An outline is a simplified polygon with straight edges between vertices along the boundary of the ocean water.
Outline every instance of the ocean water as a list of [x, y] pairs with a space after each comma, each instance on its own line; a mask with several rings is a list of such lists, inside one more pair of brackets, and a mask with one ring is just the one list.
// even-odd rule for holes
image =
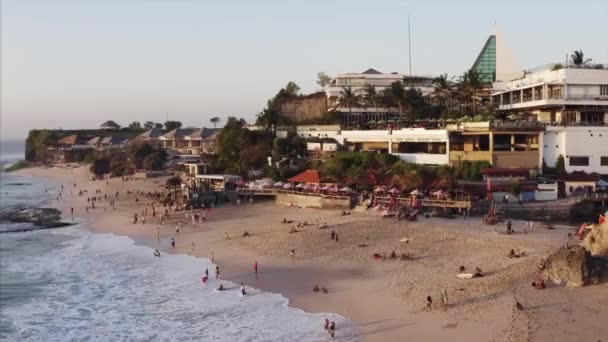
[[11, 164], [19, 160], [23, 160], [25, 157], [25, 145], [24, 141], [2, 140], [0, 143], [0, 163], [3, 165], [7, 164]]
[[[336, 341], [356, 341], [356, 325], [348, 319], [335, 314], [312, 314], [288, 306], [288, 300], [280, 295], [247, 288], [248, 294], [242, 297], [238, 286], [227, 281], [212, 279], [206, 286], [200, 280], [207, 267], [213, 279], [215, 266], [209, 260], [185, 255], [162, 254], [160, 258], [154, 258], [152, 248], [136, 244], [130, 238], [109, 234], [92, 233], [82, 224], [65, 228], [17, 233], [1, 233], [13, 227], [0, 222], [0, 341], [329, 341], [329, 337], [323, 328], [323, 320], [327, 318], [337, 323]], [[1, 209], [16, 206], [41, 206], [56, 196], [59, 187], [36, 178], [4, 174], [0, 175]], [[227, 290], [222, 292], [214, 290], [221, 282]]]

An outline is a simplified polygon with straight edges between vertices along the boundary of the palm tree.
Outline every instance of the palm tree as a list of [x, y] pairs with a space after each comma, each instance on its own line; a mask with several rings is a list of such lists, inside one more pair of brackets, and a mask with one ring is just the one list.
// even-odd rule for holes
[[453, 93], [452, 78], [448, 78], [448, 74], [446, 72], [433, 80], [433, 85], [434, 89], [432, 97], [439, 100], [439, 104], [444, 106], [447, 110], [449, 116], [449, 111], [450, 107], [449, 103], [452, 97]]
[[581, 50], [575, 50], [570, 56], [570, 60], [571, 64], [578, 68], [583, 67], [585, 67], [591, 60], [590, 58], [586, 59], [584, 57], [583, 51]]
[[407, 106], [406, 99], [406, 91], [403, 82], [395, 81], [390, 85], [389, 92], [389, 96], [392, 101], [392, 103], [398, 107], [400, 117], [404, 113]]
[[367, 84], [364, 88], [365, 93], [364, 98], [365, 101], [371, 106], [375, 108], [377, 108], [378, 104], [378, 101], [379, 97], [376, 91], [376, 90], [375, 86], [371, 84]]
[[341, 95], [340, 100], [341, 105], [345, 105], [349, 110], [349, 111], [350, 116], [352, 120], [352, 107], [359, 105], [360, 101], [360, 96], [356, 94], [356, 92], [350, 87], [342, 87]]
[[476, 115], [477, 111], [476, 103], [480, 98], [480, 94], [484, 87], [484, 83], [481, 78], [479, 73], [475, 69], [470, 69], [461, 76], [459, 81], [458, 88], [461, 99], [467, 103], [472, 103], [474, 115]]

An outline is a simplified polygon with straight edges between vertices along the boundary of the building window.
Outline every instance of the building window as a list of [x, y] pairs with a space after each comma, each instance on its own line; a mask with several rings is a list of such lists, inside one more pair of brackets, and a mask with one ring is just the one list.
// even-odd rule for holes
[[608, 85], [600, 85], [600, 95], [603, 96], [608, 96]]
[[601, 156], [600, 159], [600, 165], [603, 166], [608, 166], [608, 156]]
[[583, 156], [571, 156], [569, 159], [569, 165], [572, 166], [589, 166], [589, 157]]

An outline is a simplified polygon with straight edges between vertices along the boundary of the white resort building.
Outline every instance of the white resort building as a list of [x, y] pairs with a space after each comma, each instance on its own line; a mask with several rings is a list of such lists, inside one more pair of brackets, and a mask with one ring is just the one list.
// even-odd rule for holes
[[494, 83], [493, 99], [500, 111], [527, 116], [530, 120], [543, 122], [548, 125], [540, 137], [541, 159], [548, 167], [554, 167], [559, 156], [564, 158], [566, 172], [582, 171], [590, 173], [608, 174], [608, 69], [586, 68], [555, 68], [548, 66], [527, 74], [521, 78], [507, 82]]
[[[449, 158], [448, 132], [444, 129], [409, 128], [390, 130], [341, 130], [338, 125], [298, 126], [297, 133], [300, 137], [307, 139], [331, 139], [353, 151], [388, 153], [398, 156], [402, 160], [413, 163], [422, 164], [449, 164]], [[317, 148], [322, 149], [325, 144], [309, 144], [309, 148]], [[333, 144], [327, 149], [335, 150]]]
[[521, 78], [506, 82], [494, 82], [493, 100], [499, 111], [526, 114], [539, 121], [555, 124], [562, 124], [605, 125], [608, 121], [608, 69], [574, 68], [562, 68], [555, 70], [550, 65], [530, 73]]
[[[391, 108], [386, 106], [381, 99], [383, 91], [391, 87], [394, 82], [402, 82], [405, 88], [414, 88], [420, 91], [423, 97], [432, 93], [434, 89], [432, 84], [433, 76], [414, 76], [410, 77], [396, 72], [390, 73], [383, 73], [371, 68], [361, 73], [351, 73], [339, 74], [334, 78], [326, 89], [327, 103], [327, 109], [334, 112], [338, 112], [342, 113], [343, 123], [348, 126], [353, 125], [366, 125], [371, 122], [376, 123], [386, 123], [391, 120], [401, 119], [398, 114], [398, 108]], [[361, 99], [355, 104], [348, 104], [343, 101], [343, 93], [345, 88], [349, 88]], [[366, 98], [366, 87], [373, 86], [377, 95], [376, 101], [371, 101]]]

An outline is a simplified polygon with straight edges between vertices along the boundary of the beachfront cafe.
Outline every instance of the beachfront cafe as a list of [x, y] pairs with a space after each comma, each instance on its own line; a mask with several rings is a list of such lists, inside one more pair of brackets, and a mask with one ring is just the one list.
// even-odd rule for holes
[[240, 175], [220, 174], [204, 174], [202, 175], [196, 175], [195, 178], [196, 183], [196, 187], [200, 189], [205, 189], [205, 191], [232, 191], [236, 190], [239, 185], [243, 184], [243, 179]]

